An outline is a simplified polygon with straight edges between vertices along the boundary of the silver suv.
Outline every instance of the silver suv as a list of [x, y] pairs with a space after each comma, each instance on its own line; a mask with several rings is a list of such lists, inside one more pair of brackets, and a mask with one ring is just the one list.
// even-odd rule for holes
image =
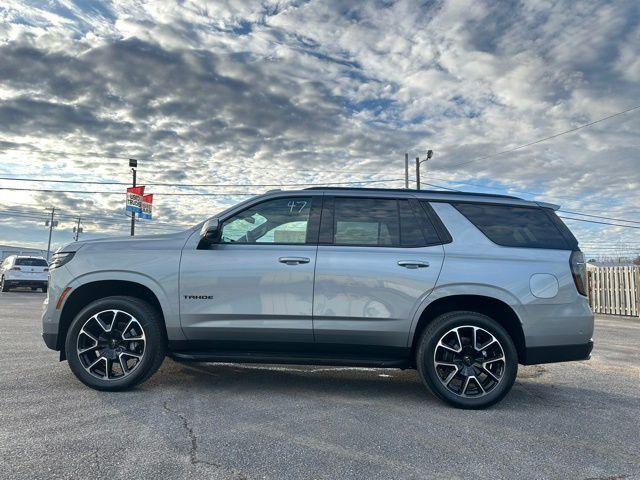
[[121, 390], [143, 382], [159, 368], [166, 354], [179, 361], [315, 364], [417, 369], [426, 386], [439, 398], [457, 407], [481, 409], [504, 398], [516, 379], [518, 365], [588, 359], [592, 348], [593, 317], [585, 295], [585, 264], [576, 239], [555, 214], [556, 206], [506, 196], [451, 192], [371, 189], [316, 188], [297, 191], [275, 191], [246, 201], [182, 233], [144, 237], [114, 238], [73, 243], [59, 250], [53, 257], [48, 295], [44, 305], [43, 338], [85, 385], [101, 390]]

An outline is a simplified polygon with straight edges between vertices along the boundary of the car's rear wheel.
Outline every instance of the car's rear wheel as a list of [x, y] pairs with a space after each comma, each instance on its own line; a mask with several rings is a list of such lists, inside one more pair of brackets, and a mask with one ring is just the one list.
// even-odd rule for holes
[[120, 296], [114, 296], [94, 301], [86, 307], [75, 317], [68, 331], [65, 345], [67, 358], [71, 369], [78, 379], [90, 387], [100, 390], [121, 390], [130, 388], [147, 379], [160, 367], [166, 353], [166, 341], [159, 313], [147, 303], [137, 298]]
[[496, 321], [485, 315], [476, 312], [458, 311], [441, 315], [432, 321], [424, 331], [421, 337], [416, 354], [416, 362], [420, 376], [429, 389], [437, 396], [448, 403], [459, 408], [476, 409], [488, 407], [499, 401], [509, 392], [516, 378], [518, 363], [517, 352], [513, 342], [506, 330]]
[[3, 292], [7, 292], [9, 291], [9, 287], [5, 280], [4, 276], [3, 276], [1, 277], [0, 278], [0, 291]]

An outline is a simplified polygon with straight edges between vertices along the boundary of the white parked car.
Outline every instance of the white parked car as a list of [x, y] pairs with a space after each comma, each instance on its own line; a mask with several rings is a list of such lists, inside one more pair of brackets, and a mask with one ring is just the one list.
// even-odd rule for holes
[[21, 286], [31, 287], [32, 290], [39, 288], [45, 293], [48, 283], [48, 272], [49, 270], [47, 261], [41, 257], [36, 257], [13, 255], [6, 258], [0, 266], [0, 290], [5, 293], [11, 288]]

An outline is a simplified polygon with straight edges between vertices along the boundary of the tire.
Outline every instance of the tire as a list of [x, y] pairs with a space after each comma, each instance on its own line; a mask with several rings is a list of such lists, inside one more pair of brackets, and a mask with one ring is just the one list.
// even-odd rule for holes
[[133, 297], [114, 296], [94, 301], [81, 310], [71, 324], [68, 331], [65, 344], [66, 354], [70, 368], [77, 378], [86, 385], [97, 390], [108, 391], [117, 391], [129, 389], [146, 380], [154, 374], [163, 362], [166, 352], [166, 339], [160, 313], [144, 301]]
[[3, 292], [7, 292], [9, 291], [9, 287], [8, 284], [6, 284], [4, 276], [3, 275], [0, 279], [0, 291]]
[[517, 349], [507, 331], [497, 322], [488, 316], [476, 312], [466, 311], [455, 311], [440, 315], [431, 322], [421, 335], [416, 353], [416, 364], [421, 379], [431, 392], [439, 398], [454, 407], [466, 409], [480, 409], [488, 407], [500, 401], [510, 391], [516, 378], [518, 367]]

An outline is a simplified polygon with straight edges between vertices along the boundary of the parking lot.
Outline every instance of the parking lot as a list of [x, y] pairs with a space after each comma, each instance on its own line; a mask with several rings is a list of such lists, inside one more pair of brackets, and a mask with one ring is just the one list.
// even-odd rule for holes
[[0, 293], [0, 469], [3, 478], [182, 478], [291, 479], [506, 478], [618, 479], [640, 478], [640, 320], [597, 318], [594, 355], [588, 362], [522, 367], [513, 390], [503, 402], [487, 411], [461, 411], [445, 406], [426, 392], [414, 371], [368, 369], [199, 364], [183, 365], [167, 359], [155, 377], [131, 392], [117, 393], [94, 392], [78, 382], [55, 352], [47, 349], [41, 339], [40, 310], [44, 294], [28, 292]]

